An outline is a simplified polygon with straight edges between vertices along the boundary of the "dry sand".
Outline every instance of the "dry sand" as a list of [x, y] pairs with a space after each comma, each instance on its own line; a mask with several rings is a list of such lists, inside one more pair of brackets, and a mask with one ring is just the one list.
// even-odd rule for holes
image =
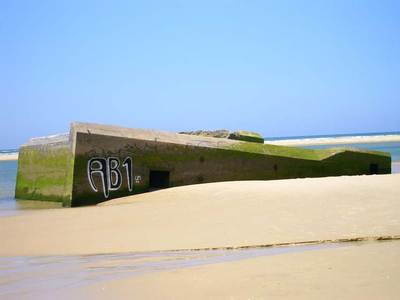
[[270, 144], [286, 146], [300, 146], [323, 145], [334, 145], [347, 144], [370, 143], [398, 142], [400, 142], [400, 135], [396, 134], [392, 134], [390, 135], [363, 136], [352, 136], [338, 137], [316, 138], [290, 139], [284, 140], [279, 140], [265, 141], [265, 143]]
[[133, 251], [142, 251], [259, 245], [373, 236], [391, 236], [400, 234], [400, 174], [384, 175], [262, 181], [229, 182], [186, 186], [133, 196], [110, 201], [100, 206], [92, 207], [24, 212], [20, 215], [0, 218], [0, 255], [34, 255], [111, 253]]

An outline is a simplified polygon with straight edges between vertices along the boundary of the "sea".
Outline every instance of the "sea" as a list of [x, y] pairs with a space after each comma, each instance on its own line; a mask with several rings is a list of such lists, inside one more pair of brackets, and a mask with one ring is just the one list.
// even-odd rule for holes
[[[15, 200], [15, 187], [17, 167], [17, 161], [0, 161], [0, 216], [13, 215], [27, 209], [59, 208], [60, 204], [51, 202], [31, 201], [24, 200], [22, 201]], [[318, 149], [338, 147], [338, 146], [343, 147], [358, 148], [388, 152], [392, 155], [392, 173], [400, 173], [400, 142], [376, 142], [370, 143], [367, 142], [363, 143], [357, 143], [334, 145], [336, 144], [323, 144], [307, 146], [301, 146], [304, 148]], [[332, 140], [333, 139], [347, 137], [349, 138], [354, 137], [358, 140], [368, 140], [368, 137], [377, 136], [400, 135], [400, 132], [381, 132], [383, 133], [349, 134], [328, 135], [310, 136], [301, 136], [281, 137], [269, 138], [265, 139], [266, 143], [269, 141], [290, 140], [306, 140], [315, 139], [319, 140], [328, 139]], [[10, 155], [18, 152], [18, 149], [4, 149], [0, 151], [0, 156]]]

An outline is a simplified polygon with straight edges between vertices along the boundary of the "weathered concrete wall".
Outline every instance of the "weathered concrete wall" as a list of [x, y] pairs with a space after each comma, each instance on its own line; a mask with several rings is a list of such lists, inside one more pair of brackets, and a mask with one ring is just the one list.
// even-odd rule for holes
[[[287, 156], [269, 155], [255, 151], [251, 152], [247, 143], [239, 142], [231, 144], [220, 143], [213, 146], [204, 142], [195, 144], [190, 140], [187, 144], [183, 143], [163, 142], [163, 138], [144, 140], [140, 139], [101, 135], [81, 131], [77, 133], [76, 144], [73, 195], [73, 206], [97, 203], [104, 200], [104, 195], [101, 191], [95, 192], [88, 182], [87, 166], [90, 159], [94, 157], [102, 158], [113, 157], [120, 161], [120, 170], [122, 177], [122, 183], [119, 189], [109, 192], [108, 199], [148, 191], [150, 170], [169, 171], [169, 186], [175, 186], [220, 181], [243, 180], [260, 180], [311, 177], [368, 174], [370, 170], [370, 164], [375, 163], [380, 166], [379, 173], [390, 173], [390, 157], [367, 153], [363, 153], [339, 150], [333, 151], [333, 155], [321, 160], [310, 150], [305, 150], [307, 154], [290, 149], [293, 153], [281, 153]], [[128, 179], [121, 163], [128, 157], [133, 158], [133, 190], [129, 191], [128, 186]], [[96, 175], [95, 186], [103, 186], [100, 176]], [[268, 150], [268, 145], [251, 144], [273, 152], [277, 150]], [[301, 154], [305, 157], [313, 157], [313, 159], [300, 159]], [[288, 151], [286, 147], [277, 148]], [[331, 155], [325, 151], [324, 155]], [[241, 149], [242, 145], [246, 146]]]
[[367, 174], [371, 173], [371, 164], [375, 166], [375, 173], [390, 173], [391, 156], [378, 152], [347, 150], [342, 149], [314, 150], [260, 144], [224, 139], [186, 135], [155, 131], [78, 123], [72, 125], [69, 139], [59, 143], [29, 144], [22, 148], [18, 171], [17, 194], [20, 198], [62, 201], [64, 206], [77, 206], [93, 204], [113, 198], [149, 191], [151, 171], [168, 171], [168, 186], [176, 186], [200, 183], [237, 180], [258, 180]]

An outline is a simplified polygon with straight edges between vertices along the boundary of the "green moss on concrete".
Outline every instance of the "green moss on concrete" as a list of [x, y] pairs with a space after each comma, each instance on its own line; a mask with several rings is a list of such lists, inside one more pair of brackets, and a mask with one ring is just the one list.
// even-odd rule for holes
[[73, 179], [74, 173], [74, 161], [75, 161], [71, 151], [70, 151], [67, 156], [67, 160], [65, 177], [64, 186], [63, 207], [71, 207], [72, 197], [73, 182], [74, 178]]
[[242, 142], [237, 144], [226, 146], [227, 149], [231, 149], [237, 151], [255, 153], [266, 155], [280, 156], [285, 157], [302, 159], [311, 160], [320, 160], [328, 157], [338, 152], [336, 149], [323, 149], [319, 150], [307, 149], [295, 147], [281, 146], [266, 144], [249, 143], [245, 142]]
[[308, 149], [297, 147], [282, 146], [267, 144], [261, 144], [241, 142], [233, 145], [225, 146], [225, 148], [244, 152], [256, 153], [260, 154], [277, 156], [293, 158], [309, 160], [321, 160], [326, 159], [339, 153], [347, 151], [351, 151], [357, 153], [362, 153], [387, 157], [391, 158], [390, 157], [390, 153], [384, 152], [360, 149], [348, 148], [315, 149]]
[[260, 143], [264, 143], [264, 141], [263, 137], [259, 134], [255, 132], [253, 132], [241, 130], [242, 131], [237, 131], [230, 134], [228, 138], [231, 139], [235, 140], [239, 140], [249, 142]]
[[65, 190], [67, 165], [68, 161], [71, 157], [70, 152], [68, 147], [59, 147], [55, 148], [45, 147], [24, 147], [20, 149], [19, 156], [16, 189], [16, 198], [21, 199], [52, 201], [62, 202], [66, 198], [70, 197], [70, 192]]

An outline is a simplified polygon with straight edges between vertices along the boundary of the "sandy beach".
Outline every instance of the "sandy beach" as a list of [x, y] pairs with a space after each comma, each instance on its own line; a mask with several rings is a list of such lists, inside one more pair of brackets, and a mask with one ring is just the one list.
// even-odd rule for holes
[[[264, 299], [268, 297], [287, 299], [395, 299], [400, 291], [398, 281], [400, 271], [400, 174], [388, 175], [356, 176], [268, 181], [225, 182], [178, 187], [112, 200], [93, 207], [25, 211], [18, 215], [0, 218], [0, 255], [3, 259], [15, 257], [48, 257], [51, 263], [58, 262], [56, 270], [68, 272], [69, 265], [62, 261], [81, 260], [84, 275], [90, 270], [115, 274], [105, 279], [91, 279], [84, 283], [72, 285], [67, 289], [53, 289], [43, 294], [38, 286], [29, 292], [18, 292], [19, 287], [13, 288], [13, 293], [4, 294], [6, 299], [18, 299], [23, 295], [35, 299], [49, 298], [122, 299], [133, 297], [141, 299]], [[131, 263], [122, 253], [143, 253], [142, 261], [157, 266], [156, 258], [165, 256], [164, 260], [172, 261], [166, 250], [180, 251], [188, 248], [193, 255], [204, 256], [203, 249], [216, 249], [212, 251], [249, 251], [245, 249], [280, 249], [283, 245], [295, 251], [224, 261], [223, 257], [217, 261], [190, 267], [191, 257], [184, 256], [176, 261], [187, 261], [187, 267], [174, 266], [145, 273], [120, 276], [122, 271], [135, 270], [136, 261]], [[324, 248], [311, 250], [296, 248], [309, 245], [329, 245]], [[23, 280], [25, 271], [20, 275], [13, 275], [14, 280]], [[111, 256], [105, 256], [93, 261], [101, 253], [115, 253]], [[359, 242], [344, 242], [359, 239]], [[126, 267], [117, 268], [120, 263]], [[156, 253], [149, 256], [145, 253]]]
[[270, 144], [286, 146], [301, 146], [324, 145], [339, 145], [348, 144], [371, 143], [396, 142], [400, 142], [400, 135], [396, 134], [388, 135], [364, 136], [346, 136], [342, 137], [312, 138], [293, 139], [279, 140], [268, 140], [264, 143]]

